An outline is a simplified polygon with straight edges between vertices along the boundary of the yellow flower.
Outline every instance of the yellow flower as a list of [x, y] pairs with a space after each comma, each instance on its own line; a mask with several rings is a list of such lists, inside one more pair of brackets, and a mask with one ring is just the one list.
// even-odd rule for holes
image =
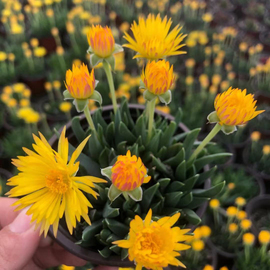
[[210, 199], [209, 205], [212, 209], [216, 209], [219, 208], [220, 204], [219, 200], [217, 199], [212, 199], [211, 201]]
[[153, 94], [157, 95], [161, 95], [168, 91], [171, 87], [174, 81], [173, 70], [173, 66], [170, 67], [169, 61], [161, 60], [157, 62], [154, 61], [150, 62], [148, 62], [145, 68], [142, 73], [141, 78], [144, 84], [146, 89]]
[[270, 153], [270, 145], [264, 145], [263, 148], [263, 154], [265, 155], [269, 155]]
[[15, 93], [22, 93], [25, 89], [25, 85], [22, 83], [17, 83], [13, 85], [13, 89]]
[[233, 183], [228, 183], [228, 188], [229, 190], [233, 190], [235, 188], [235, 184]]
[[8, 56], [9, 61], [14, 61], [15, 59], [15, 55], [13, 53], [9, 53]]
[[92, 25], [89, 30], [87, 36], [88, 42], [94, 54], [101, 58], [106, 58], [112, 55], [114, 51], [115, 45], [115, 41], [111, 30], [108, 26], [104, 27], [97, 25], [96, 26]]
[[192, 240], [191, 246], [194, 251], [199, 251], [203, 250], [205, 245], [203, 241], [198, 239], [193, 241]]
[[242, 197], [238, 197], [235, 199], [235, 203], [236, 205], [241, 207], [245, 205], [246, 204], [246, 200]]
[[60, 268], [60, 270], [75, 270], [75, 268], [76, 267], [72, 266], [61, 265]]
[[222, 92], [228, 89], [229, 85], [229, 82], [225, 80], [226, 81], [222, 81], [220, 85], [220, 87], [222, 91]]
[[238, 225], [235, 223], [231, 223], [230, 225], [229, 223], [229, 228], [228, 228], [230, 233], [234, 234], [234, 232], [235, 234], [238, 229]]
[[63, 102], [59, 105], [59, 109], [63, 112], [65, 112], [65, 113], [70, 111], [72, 107], [72, 104], [69, 102], [65, 102], [67, 101]]
[[236, 216], [238, 211], [236, 207], [232, 206], [228, 207], [226, 211], [227, 215], [227, 216], [232, 217]]
[[22, 26], [17, 23], [13, 23], [15, 24], [11, 24], [11, 33], [17, 35], [15, 34], [19, 34], [23, 33], [24, 29]]
[[242, 90], [237, 88], [230, 87], [229, 89], [221, 94], [218, 94], [216, 98], [214, 104], [217, 115], [219, 121], [218, 121], [220, 125], [235, 126], [242, 125], [246, 123], [258, 115], [265, 111], [264, 110], [256, 111], [256, 102], [251, 94], [246, 95], [246, 90]]
[[185, 80], [186, 85], [190, 86], [191, 85], [194, 83], [194, 77], [192, 76], [187, 76]]
[[248, 48], [248, 44], [245, 42], [243, 42], [239, 44], [239, 47], [240, 51], [245, 52], [246, 52]]
[[257, 44], [255, 47], [255, 49], [257, 53], [262, 52], [263, 48], [263, 45], [261, 44]]
[[133, 22], [131, 29], [133, 33], [134, 39], [126, 32], [124, 37], [129, 43], [122, 46], [129, 48], [133, 50], [138, 53], [133, 58], [144, 58], [152, 60], [156, 60], [162, 58], [173, 55], [177, 55], [186, 53], [186, 52], [178, 50], [186, 45], [180, 44], [187, 35], [179, 34], [181, 28], [178, 24], [170, 33], [169, 31], [172, 23], [171, 19], [168, 20], [166, 16], [162, 21], [159, 13], [156, 17], [154, 14], [149, 14], [147, 18], [139, 17], [139, 23]]
[[209, 265], [207, 265], [202, 269], [205, 270], [214, 270], [213, 266]]
[[212, 21], [213, 19], [213, 15], [210, 13], [205, 13], [204, 15], [203, 13], [202, 19], [203, 21], [208, 23]]
[[190, 58], [186, 60], [185, 64], [187, 68], [193, 68], [194, 67], [196, 63], [194, 59], [192, 58]]
[[209, 227], [205, 225], [204, 225], [200, 227], [201, 231], [201, 234], [203, 238], [206, 238], [210, 236], [211, 235], [211, 231], [210, 227]]
[[193, 233], [194, 233], [193, 239], [191, 240], [196, 239], [194, 240], [198, 239], [201, 239], [202, 237], [201, 227], [197, 227], [194, 231]]
[[93, 94], [95, 87], [96, 84], [94, 75], [94, 71], [93, 68], [90, 74], [87, 66], [83, 63], [80, 67], [73, 65], [72, 70], [73, 71], [69, 70], [66, 72], [66, 80], [65, 84], [71, 96], [75, 99], [87, 99]]
[[0, 62], [5, 61], [7, 58], [7, 54], [5, 52], [1, 51], [0, 52]]
[[76, 219], [79, 221], [82, 216], [89, 225], [88, 207], [93, 207], [82, 192], [83, 191], [92, 195], [96, 198], [98, 194], [92, 189], [95, 183], [101, 183], [106, 181], [95, 177], [87, 176], [75, 177], [79, 167], [79, 162], [76, 161], [89, 138], [88, 136], [72, 154], [68, 163], [68, 149], [69, 147], [68, 140], [65, 136], [66, 127], [64, 127], [59, 140], [58, 147], [58, 151], [54, 151], [40, 132], [40, 138], [34, 135], [35, 144], [32, 145], [36, 152], [23, 148], [28, 156], [19, 156], [18, 159], [13, 159], [13, 164], [20, 170], [19, 174], [13, 177], [8, 180], [8, 185], [15, 186], [6, 194], [10, 197], [20, 197], [20, 199], [13, 204], [17, 206], [16, 211], [26, 207], [30, 207], [26, 214], [32, 215], [32, 222], [36, 221], [36, 228], [40, 227], [40, 234], [47, 235], [50, 225], [53, 225], [54, 236], [56, 236], [60, 218], [65, 214], [65, 218], [69, 232], [72, 234], [73, 230], [76, 226]]
[[225, 266], [224, 266], [219, 269], [220, 270], [230, 270]]
[[59, 89], [61, 86], [61, 82], [57, 80], [53, 81], [53, 86], [55, 89]]
[[34, 49], [34, 54], [35, 56], [40, 58], [45, 56], [47, 52], [45, 48], [43, 47], [37, 47], [35, 48]]
[[218, 86], [220, 83], [222, 79], [222, 77], [218, 74], [214, 74], [212, 77], [212, 84], [216, 86]]
[[17, 103], [16, 99], [12, 98], [11, 99], [7, 101], [7, 103], [8, 101], [7, 106], [11, 108], [15, 108], [17, 105]]
[[32, 38], [30, 41], [31, 46], [33, 47], [37, 47], [39, 44], [39, 42], [37, 38]]
[[253, 244], [255, 240], [255, 236], [251, 233], [245, 233], [242, 238], [243, 240], [243, 242], [244, 244], [249, 246]]
[[46, 90], [46, 91], [50, 92], [52, 89], [52, 84], [49, 82], [45, 82], [44, 86]]
[[162, 270], [162, 268], [171, 265], [185, 267], [176, 257], [180, 256], [179, 251], [189, 249], [190, 246], [180, 242], [184, 242], [190, 238], [190, 235], [185, 235], [190, 229], [181, 229], [178, 227], [171, 228], [177, 221], [181, 215], [178, 213], [171, 217], [164, 217], [156, 221], [152, 221], [152, 212], [151, 208], [143, 221], [137, 214], [134, 219], [130, 223], [129, 240], [120, 240], [112, 243], [120, 247], [128, 249], [129, 257], [129, 261], [135, 261], [136, 265], [136, 270], [141, 270], [143, 266], [144, 268]]
[[251, 228], [252, 222], [248, 219], [245, 219], [241, 220], [241, 221], [240, 225], [242, 229], [246, 231], [247, 230]]
[[113, 185], [122, 191], [130, 191], [140, 187], [142, 184], [150, 182], [151, 176], [147, 176], [147, 172], [146, 168], [142, 162], [140, 156], [138, 159], [135, 155], [131, 156], [131, 152], [128, 150], [126, 155], [121, 155], [117, 157], [117, 162], [113, 165], [111, 170], [112, 174], [112, 178], [111, 178]]
[[59, 31], [57, 27], [53, 27], [51, 30], [52, 35], [55, 37], [59, 35]]
[[242, 210], [238, 212], [236, 216], [238, 220], [242, 220], [246, 218], [247, 217], [247, 213], [244, 211]]
[[11, 86], [5, 86], [3, 89], [3, 93], [8, 94], [8, 95], [12, 94], [13, 90]]
[[31, 110], [29, 114], [26, 116], [24, 120], [25, 120], [25, 122], [29, 124], [38, 123], [39, 119], [40, 121], [40, 117], [39, 113], [33, 110]]
[[259, 232], [258, 238], [259, 242], [263, 245], [268, 244], [270, 243], [270, 232], [265, 230], [263, 230]]
[[63, 47], [61, 46], [57, 46], [56, 51], [57, 55], [63, 55], [64, 53], [65, 52]]
[[20, 106], [23, 107], [27, 107], [31, 104], [30, 103], [29, 99], [21, 99], [20, 102]]
[[156, 110], [158, 110], [164, 113], [169, 114], [170, 112], [170, 107], [166, 106], [156, 106]]

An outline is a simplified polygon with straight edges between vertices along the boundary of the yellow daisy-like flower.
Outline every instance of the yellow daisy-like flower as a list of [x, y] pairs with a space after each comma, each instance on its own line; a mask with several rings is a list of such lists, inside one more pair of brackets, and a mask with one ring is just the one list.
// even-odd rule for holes
[[124, 191], [130, 191], [135, 189], [139, 187], [143, 184], [149, 182], [151, 178], [150, 176], [147, 176], [147, 172], [146, 168], [142, 162], [141, 158], [134, 155], [132, 157], [130, 150], [128, 150], [126, 155], [121, 155], [117, 157], [117, 161], [116, 162], [112, 167], [111, 172], [112, 170], [112, 178], [111, 178], [113, 185], [115, 185], [119, 190]]
[[189, 229], [181, 229], [178, 227], [171, 227], [176, 223], [180, 216], [179, 212], [171, 217], [164, 217], [156, 221], [152, 221], [152, 212], [151, 208], [143, 221], [139, 216], [135, 216], [135, 219], [130, 222], [129, 240], [121, 240], [112, 242], [120, 247], [128, 249], [129, 257], [129, 261], [135, 261], [136, 265], [136, 270], [140, 270], [144, 267], [150, 269], [161, 270], [169, 265], [180, 266], [185, 268], [184, 264], [175, 257], [181, 256], [180, 255], [179, 251], [190, 249], [189, 245], [180, 242], [184, 242], [190, 239], [191, 235], [184, 235], [189, 232]]
[[146, 89], [150, 92], [155, 95], [161, 95], [168, 91], [171, 87], [174, 81], [173, 69], [173, 65], [170, 67], [169, 61], [161, 60], [156, 62], [155, 61], [149, 62], [147, 64], [145, 68], [142, 73], [141, 78], [144, 84]]
[[139, 21], [138, 24], [134, 21], [131, 27], [133, 34], [134, 38], [125, 32], [125, 36], [124, 37], [129, 43], [122, 46], [132, 49], [138, 53], [133, 58], [144, 58], [152, 60], [160, 59], [168, 56], [184, 54], [187, 52], [179, 50], [186, 44], [180, 44], [187, 35], [179, 34], [182, 28], [178, 25], [171, 31], [169, 32], [172, 23], [171, 19], [168, 20], [166, 16], [162, 21], [159, 13], [156, 17], [154, 14], [149, 14], [147, 18], [139, 17]]
[[246, 123], [258, 115], [265, 111], [264, 110], [256, 111], [256, 102], [254, 99], [254, 95], [250, 94], [246, 95], [246, 89], [242, 91], [241, 89], [235, 88], [230, 87], [229, 89], [221, 94], [217, 95], [214, 105], [220, 125], [226, 125], [233, 126], [242, 125]]
[[108, 26], [104, 27], [103, 27], [99, 25], [92, 25], [87, 35], [88, 42], [94, 54], [101, 58], [106, 58], [112, 55], [114, 50], [115, 45], [115, 41], [111, 30]]
[[75, 99], [87, 99], [93, 94], [96, 84], [94, 73], [94, 72], [93, 68], [90, 74], [88, 68], [83, 62], [83, 64], [78, 67], [78, 66], [73, 65], [72, 70], [67, 70], [66, 75], [66, 80], [65, 84], [71, 96]]
[[23, 149], [28, 156], [19, 156], [18, 159], [13, 159], [13, 164], [19, 169], [19, 174], [9, 179], [7, 184], [14, 187], [6, 194], [10, 197], [22, 197], [13, 204], [17, 206], [16, 211], [26, 207], [30, 207], [26, 214], [32, 215], [32, 222], [36, 221], [36, 228], [40, 227], [40, 234], [47, 235], [50, 226], [53, 225], [54, 234], [56, 236], [59, 222], [64, 214], [68, 229], [71, 235], [76, 225], [76, 220], [80, 221], [82, 216], [89, 225], [88, 207], [93, 207], [82, 192], [83, 191], [92, 195], [96, 198], [98, 194], [93, 190], [95, 183], [107, 182], [105, 180], [90, 176], [83, 176], [77, 177], [76, 174], [79, 168], [79, 162], [76, 161], [89, 138], [88, 136], [77, 148], [73, 153], [68, 162], [68, 152], [69, 145], [68, 140], [65, 136], [66, 127], [61, 134], [58, 145], [58, 151], [53, 150], [43, 135], [39, 132], [40, 138], [33, 135], [35, 142], [33, 145], [34, 151], [24, 148]]

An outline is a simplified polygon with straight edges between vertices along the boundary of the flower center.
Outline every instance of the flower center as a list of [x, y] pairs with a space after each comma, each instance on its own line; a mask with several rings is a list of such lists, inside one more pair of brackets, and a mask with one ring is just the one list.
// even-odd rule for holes
[[140, 241], [141, 249], [142, 250], [148, 254], [160, 254], [163, 243], [162, 239], [161, 238], [157, 233], [153, 232], [149, 232], [145, 233], [142, 233]]
[[46, 176], [46, 185], [50, 190], [51, 191], [55, 193], [62, 194], [66, 193], [67, 191], [71, 186], [71, 182], [67, 174], [64, 174], [63, 172], [56, 170], [51, 170]]

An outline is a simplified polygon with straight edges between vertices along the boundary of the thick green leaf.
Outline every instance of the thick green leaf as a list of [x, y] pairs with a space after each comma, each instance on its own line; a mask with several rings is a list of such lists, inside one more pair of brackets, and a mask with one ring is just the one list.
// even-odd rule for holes
[[199, 217], [193, 210], [186, 208], [184, 209], [183, 210], [183, 211], [187, 220], [188, 220], [188, 222], [194, 225], [197, 225], [201, 223], [201, 219]]
[[158, 182], [160, 185], [160, 191], [161, 189], [162, 193], [169, 184], [171, 180], [170, 178], [161, 178], [163, 179], [159, 179]]
[[177, 207], [181, 208], [185, 207], [191, 203], [193, 199], [193, 195], [192, 192], [190, 192], [188, 193], [181, 198], [177, 205]]
[[196, 185], [199, 186], [204, 183], [207, 179], [211, 177], [216, 170], [217, 168], [217, 166], [212, 167], [210, 170], [208, 170], [202, 173], [200, 173], [200, 175], [197, 181]]
[[221, 192], [225, 185], [225, 181], [222, 182], [208, 189], [194, 189], [193, 191], [193, 195], [197, 197], [207, 197], [212, 198]]
[[179, 181], [173, 181], [168, 187], [166, 190], [166, 192], [167, 192], [170, 193], [168, 192], [181, 191], [182, 189], [184, 185], [185, 187], [185, 184]]
[[115, 254], [120, 255], [121, 253], [122, 248], [121, 248], [116, 245], [112, 245], [110, 248], [110, 250], [112, 250]]
[[95, 237], [95, 235], [99, 233], [102, 228], [102, 220], [98, 220], [100, 221], [94, 222], [89, 226], [85, 228], [82, 234], [82, 240], [85, 242], [91, 242]]
[[128, 249], [121, 249], [121, 260], [123, 260], [127, 258], [128, 256]]
[[105, 240], [111, 235], [111, 231], [107, 229], [103, 229], [100, 233], [100, 237], [103, 241], [107, 241]]
[[106, 218], [113, 218], [119, 216], [119, 208], [112, 208], [108, 202], [107, 202], [105, 206], [104, 205], [103, 213], [103, 217]]
[[119, 133], [118, 141], [120, 142], [124, 140], [128, 142], [129, 143], [134, 143], [136, 140], [137, 139], [127, 127], [123, 122], [120, 122]]
[[183, 192], [179, 192], [180, 191], [176, 192], [173, 192], [165, 194], [165, 205], [168, 207], [176, 207], [182, 196], [183, 196]]
[[126, 146], [127, 142], [125, 141], [123, 141], [117, 145], [117, 152], [121, 155], [125, 155], [126, 153]]
[[130, 197], [135, 201], [141, 201], [142, 199], [143, 192], [141, 187], [139, 187], [135, 189], [127, 192]]
[[174, 122], [175, 120], [177, 127], [179, 124], [180, 122], [181, 124], [183, 113], [182, 109], [179, 107], [176, 114], [175, 115], [175, 119]]
[[217, 153], [219, 154], [214, 154], [206, 156], [203, 157], [196, 160], [195, 160], [194, 164], [195, 166], [197, 171], [200, 171], [204, 166], [213, 162], [217, 163], [225, 157], [229, 157], [233, 155], [230, 153]]
[[195, 140], [196, 140], [199, 133], [201, 129], [200, 128], [196, 128], [198, 129], [195, 129], [189, 132], [189, 133], [185, 139], [183, 143], [183, 145], [185, 149], [186, 159], [188, 160], [191, 155], [192, 150]]
[[76, 116], [72, 118], [71, 123], [72, 130], [76, 137], [78, 141], [78, 142], [82, 142], [86, 137], [86, 134], [81, 125], [80, 118], [79, 116]]
[[102, 257], [107, 258], [109, 258], [112, 252], [109, 247], [110, 246], [107, 246], [101, 250], [98, 250], [98, 251]]
[[166, 166], [162, 163], [160, 159], [155, 158], [155, 156], [152, 156], [152, 160], [153, 166], [156, 166], [157, 170], [158, 170], [166, 174], [168, 174], [168, 172]]
[[158, 96], [160, 101], [166, 105], [167, 105], [171, 102], [172, 96], [170, 89], [169, 91], [168, 89], [165, 93]]
[[210, 200], [208, 199], [210, 198], [201, 197], [197, 197], [193, 195], [193, 199], [191, 203], [186, 206], [187, 208], [192, 209], [196, 209], [202, 205], [204, 203]]
[[108, 193], [108, 197], [112, 203], [117, 197], [119, 197], [122, 193], [122, 191], [118, 189], [112, 184], [109, 189]]
[[185, 158], [185, 150], [183, 147], [180, 152], [175, 156], [169, 159], [164, 161], [164, 163], [169, 165], [173, 167], [175, 167], [179, 165]]
[[146, 150], [148, 150], [155, 155], [158, 153], [159, 149], [159, 143], [161, 135], [161, 131], [159, 129], [154, 136], [152, 138], [150, 142], [146, 147]]
[[143, 198], [141, 202], [140, 203], [141, 207], [143, 210], [143, 212], [149, 211], [148, 210], [156, 193], [158, 189], [160, 184], [158, 183], [156, 183], [156, 184], [150, 187], [143, 192]]
[[199, 177], [199, 174], [198, 174], [194, 175], [194, 176], [190, 178], [185, 181], [184, 180], [184, 185], [181, 190], [182, 191], [190, 191], [194, 186], [196, 182]]
[[178, 166], [176, 169], [175, 176], [175, 178], [178, 180], [176, 181], [182, 182], [186, 180], [186, 162], [184, 159]]
[[121, 238], [125, 238], [129, 231], [129, 227], [120, 222], [117, 221], [112, 219], [105, 219], [105, 222], [110, 230], [117, 236]]
[[105, 148], [104, 149], [100, 154], [99, 157], [98, 161], [99, 159], [99, 163], [101, 167], [105, 167], [109, 165], [109, 160], [108, 158], [110, 151], [107, 147]]

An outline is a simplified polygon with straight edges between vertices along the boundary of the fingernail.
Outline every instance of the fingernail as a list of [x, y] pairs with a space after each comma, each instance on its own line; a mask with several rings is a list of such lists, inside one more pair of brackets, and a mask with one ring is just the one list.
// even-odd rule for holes
[[15, 233], [23, 233], [29, 230], [29, 229], [34, 225], [30, 223], [31, 219], [31, 214], [30, 216], [26, 214], [29, 208], [26, 208], [25, 210], [24, 208], [16, 218], [9, 226], [10, 231], [14, 232]]

